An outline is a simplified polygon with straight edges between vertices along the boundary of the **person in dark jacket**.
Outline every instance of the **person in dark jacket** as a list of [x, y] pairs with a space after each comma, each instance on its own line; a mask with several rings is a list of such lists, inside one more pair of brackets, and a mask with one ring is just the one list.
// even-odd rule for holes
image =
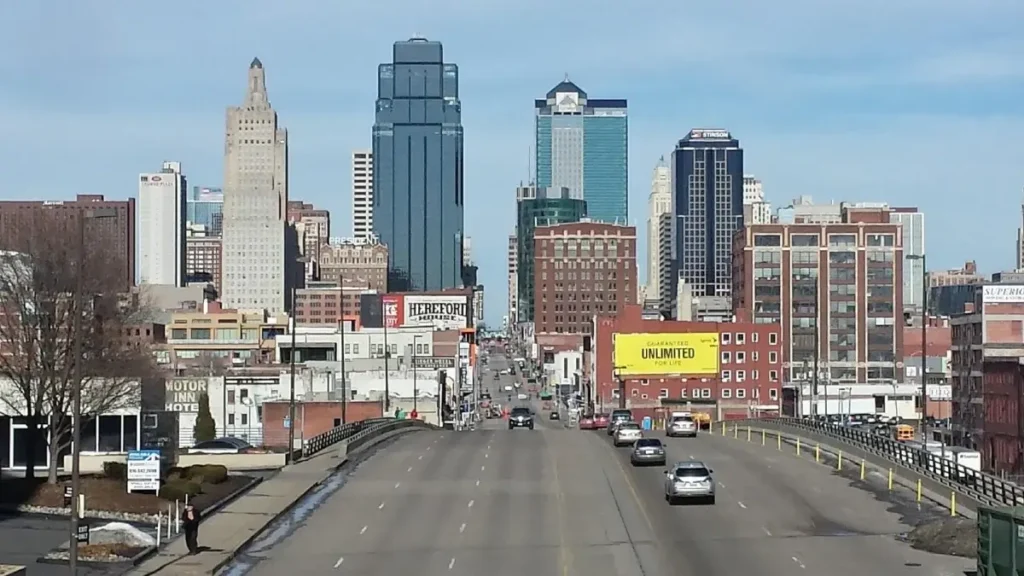
[[182, 522], [185, 533], [185, 537], [186, 545], [191, 555], [198, 554], [199, 550], [198, 541], [198, 534], [200, 519], [200, 514], [192, 504], [187, 504], [182, 514]]

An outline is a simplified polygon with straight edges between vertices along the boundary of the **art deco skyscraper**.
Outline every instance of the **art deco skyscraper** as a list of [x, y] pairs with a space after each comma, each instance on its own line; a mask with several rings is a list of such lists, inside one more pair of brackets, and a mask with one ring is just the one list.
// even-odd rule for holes
[[647, 230], [648, 236], [646, 294], [648, 299], [658, 299], [660, 294], [660, 283], [661, 273], [659, 253], [660, 249], [659, 240], [662, 236], [662, 220], [661, 215], [672, 211], [671, 169], [663, 157], [657, 163], [653, 173], [651, 190], [649, 198]]
[[245, 309], [262, 309], [272, 314], [279, 314], [286, 311], [293, 265], [286, 240], [288, 188], [288, 144], [287, 131], [278, 125], [278, 118], [268, 99], [264, 67], [257, 57], [249, 66], [247, 91], [242, 105], [226, 109], [223, 227], [222, 299], [226, 307]]

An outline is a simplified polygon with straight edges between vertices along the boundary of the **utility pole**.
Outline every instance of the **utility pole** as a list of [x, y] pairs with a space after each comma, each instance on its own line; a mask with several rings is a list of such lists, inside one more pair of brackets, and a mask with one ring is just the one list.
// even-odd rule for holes
[[294, 459], [295, 429], [296, 403], [295, 393], [296, 365], [296, 334], [297, 330], [296, 313], [296, 297], [297, 293], [295, 284], [293, 282], [291, 293], [291, 306], [290, 321], [291, 341], [289, 362], [290, 380], [289, 417], [288, 452], [288, 463], [292, 463]]
[[346, 353], [345, 334], [347, 326], [347, 321], [345, 318], [343, 307], [342, 312], [342, 320], [340, 338], [340, 362], [342, 385], [341, 416], [342, 424], [347, 424], [347, 411], [348, 395], [346, 371]]
[[418, 384], [417, 375], [418, 369], [417, 365], [418, 353], [417, 346], [418, 348], [418, 342], [421, 337], [420, 335], [413, 335], [413, 355], [412, 353], [413, 360], [412, 364], [413, 376], [413, 411], [418, 412]]
[[[819, 376], [820, 334], [819, 330], [820, 311], [819, 300], [820, 294], [818, 286], [818, 278], [814, 277], [814, 313], [813, 328], [814, 350], [813, 357], [812, 394], [814, 403], [811, 411], [813, 416], [816, 420], [818, 413], [819, 381]], [[827, 417], [828, 411], [828, 395], [826, 387], [825, 394], [825, 414]]]
[[385, 387], [383, 416], [388, 416], [390, 412], [390, 397], [389, 374], [389, 365], [390, 351], [388, 343], [388, 339], [387, 324], [388, 320], [385, 307], [382, 301], [383, 333], [384, 357], [384, 381]]
[[613, 373], [617, 381], [619, 393], [618, 404], [619, 409], [626, 409], [627, 406], [626, 401], [626, 393], [625, 380], [623, 379], [620, 371], [626, 367], [623, 366], [613, 366]]

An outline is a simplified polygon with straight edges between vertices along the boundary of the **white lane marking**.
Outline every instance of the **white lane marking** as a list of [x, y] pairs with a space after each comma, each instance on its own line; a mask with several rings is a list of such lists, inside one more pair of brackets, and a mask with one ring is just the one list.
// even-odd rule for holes
[[441, 438], [442, 438], [443, 440], [444, 436], [443, 434], [438, 437]]
[[763, 532], [768, 536], [772, 536], [772, 534], [768, 528], [766, 527], [762, 527]]
[[476, 480], [476, 486], [479, 486], [480, 484], [480, 480]]
[[689, 459], [694, 460], [695, 458], [695, 457], [692, 453], [689, 457]]
[[489, 454], [487, 453], [485, 453], [485, 458], [489, 458]]
[[411, 467], [408, 467], [407, 472], [411, 472], [413, 468], [414, 467], [409, 466]]
[[336, 562], [334, 566], [335, 569], [339, 568], [342, 564], [344, 562], [344, 558], [342, 557], [336, 561]]
[[365, 533], [368, 529], [368, 526], [364, 525], [360, 532], [360, 535], [365, 534]]
[[431, 448], [431, 446], [426, 446], [428, 447], [425, 449], [429, 451]]
[[423, 455], [419, 455], [418, 460], [422, 460], [423, 459]]
[[383, 509], [385, 507], [385, 503], [383, 500], [378, 507], [379, 510]]
[[724, 483], [719, 482], [718, 484], [719, 486], [720, 487], [724, 489], [725, 487]]
[[470, 500], [468, 503], [468, 506], [469, 508], [473, 507], [473, 506], [475, 502], [474, 500]]
[[400, 482], [396, 482], [395, 487], [396, 489], [399, 488], [400, 484]]
[[460, 527], [459, 532], [462, 533], [464, 532], [466, 528], [466, 524], [464, 523], [462, 523]]
[[454, 557], [450, 560], [450, 562], [447, 569], [452, 570], [455, 564], [456, 560]]
[[806, 568], [805, 564], [800, 561], [800, 559], [795, 556], [794, 556], [792, 557], [791, 557], [793, 561], [799, 565], [801, 569], [806, 569]]
[[481, 471], [484, 471], [485, 470], [485, 466], [481, 466]]
[[741, 501], [737, 503], [741, 508], [745, 509], [748, 507]]

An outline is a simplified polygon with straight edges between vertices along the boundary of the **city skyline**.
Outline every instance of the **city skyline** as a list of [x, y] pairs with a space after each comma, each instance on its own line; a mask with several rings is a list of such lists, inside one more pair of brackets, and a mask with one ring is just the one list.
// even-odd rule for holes
[[[12, 24], [0, 65], [9, 80], [0, 99], [0, 114], [11, 131], [4, 154], [21, 159], [0, 175], [4, 198], [68, 200], [78, 192], [96, 192], [120, 200], [136, 190], [130, 180], [166, 158], [180, 159], [193, 182], [221, 184], [223, 107], [241, 98], [236, 72], [258, 53], [273, 71], [274, 104], [293, 131], [291, 195], [332, 211], [338, 230], [349, 230], [349, 197], [324, 183], [352, 149], [367, 147], [376, 89], [376, 64], [387, 59], [391, 42], [416, 30], [445, 43], [446, 53], [462, 67], [461, 92], [467, 129], [467, 234], [474, 236], [479, 254], [504, 253], [513, 222], [512, 200], [500, 194], [527, 177], [533, 131], [529, 102], [567, 72], [591, 93], [626, 97], [630, 104], [630, 224], [644, 224], [651, 169], [659, 156], [668, 154], [683, 128], [701, 124], [728, 125], [749, 150], [746, 169], [767, 183], [776, 206], [805, 193], [828, 200], [879, 200], [921, 208], [931, 229], [967, 229], [967, 234], [933, 235], [929, 240], [929, 267], [946, 269], [973, 258], [988, 272], [1014, 266], [1007, 242], [1018, 225], [1019, 191], [1024, 178], [1021, 156], [1022, 102], [1007, 96], [1020, 92], [1019, 55], [1022, 43], [1010, 26], [1022, 18], [1022, 6], [937, 6], [924, 15], [914, 6], [886, 6], [884, 23], [850, 7], [835, 6], [769, 27], [755, 24], [767, 9], [748, 2], [739, 22], [708, 6], [692, 10], [664, 3], [657, 23], [632, 15], [577, 28], [567, 37], [559, 26], [570, 10], [551, 7], [552, 18], [530, 24], [537, 43], [518, 47], [514, 55], [480, 47], [511, 40], [513, 31], [481, 25], [497, 18], [510, 23], [526, 18], [537, 5], [527, 1], [515, 6], [478, 7], [455, 12], [416, 7], [382, 19], [380, 7], [321, 8], [316, 18], [278, 6], [256, 18], [229, 2], [214, 7], [195, 31], [209, 30], [210, 41], [202, 45], [145, 43], [145, 33], [127, 24], [159, 15], [153, 7], [131, 6], [89, 28], [95, 16], [74, 5], [47, 24], [57, 42], [49, 49], [25, 50], [41, 41], [23, 34], [42, 24], [41, 15], [20, 7], [7, 14]], [[992, 169], [972, 177], [972, 202], [962, 202], [956, 165], [941, 160], [948, 152], [941, 136], [949, 133], [986, 134], [976, 144]], [[698, 29], [711, 31], [728, 21], [738, 39], [725, 51], [694, 46], [685, 54], [670, 50], [658, 34], [683, 13]], [[923, 18], [910, 41], [916, 50], [882, 56], [865, 35], [850, 32], [860, 25], [888, 38]], [[504, 267], [483, 265], [480, 278], [488, 288], [490, 322], [496, 323], [506, 282]], [[162, 62], [175, 62], [178, 80], [174, 86], [157, 88], [149, 78]], [[80, 175], [75, 186], [38, 176], [59, 168]], [[645, 30], [646, 43], [612, 33], [630, 27]], [[700, 74], [700, 85], [681, 89], [679, 79]], [[880, 157], [901, 158], [899, 171], [876, 161]], [[565, 48], [583, 42], [599, 47], [578, 53]], [[237, 35], [283, 41], [237, 42]], [[784, 87], [776, 91], [750, 90], [752, 84]], [[499, 196], [501, 209], [479, 199]], [[799, 10], [800, 2], [791, 1], [778, 8]], [[326, 23], [341, 20], [343, 33]], [[102, 32], [102, 46], [88, 39]], [[847, 23], [837, 34], [833, 22]], [[59, 87], [75, 84], [74, 94]]]

